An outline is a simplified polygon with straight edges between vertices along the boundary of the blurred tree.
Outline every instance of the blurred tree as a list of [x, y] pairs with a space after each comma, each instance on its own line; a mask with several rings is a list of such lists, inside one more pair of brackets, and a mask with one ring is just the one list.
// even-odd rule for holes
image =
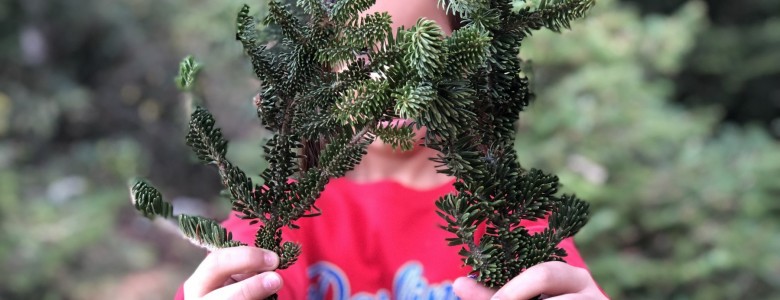
[[[140, 154], [135, 142], [128, 140], [107, 140], [99, 142], [79, 144], [54, 157], [30, 166], [11, 168], [0, 167], [0, 262], [8, 272], [0, 273], [0, 280], [4, 283], [0, 289], [0, 299], [53, 299], [72, 298], [76, 287], [92, 283], [98, 278], [137, 268], [147, 267], [151, 258], [148, 246], [136, 245], [116, 245], [121, 241], [111, 236], [117, 214], [126, 203], [123, 199], [124, 191], [111, 186], [119, 178], [132, 175]], [[123, 251], [118, 251], [121, 246], [128, 247]], [[95, 176], [103, 176], [101, 181]]]
[[[196, 1], [175, 0], [63, 1], [31, 0], [0, 1], [0, 218], [0, 264], [20, 271], [0, 275], [0, 299], [65, 299], [101, 298], [101, 291], [113, 291], [127, 273], [159, 266], [165, 268], [167, 276], [183, 272], [168, 282], [157, 279], [159, 298], [168, 299], [195, 263], [201, 254], [195, 251], [176, 251], [189, 245], [176, 239], [159, 238], [170, 233], [150, 228], [150, 223], [140, 222], [128, 203], [126, 180], [131, 176], [148, 174], [171, 198], [196, 199], [178, 207], [208, 215], [223, 216], [218, 210], [191, 203], [216, 198], [219, 188], [217, 175], [191, 159], [183, 138], [188, 114], [173, 82], [179, 60], [186, 53], [198, 54], [207, 65], [197, 94], [203, 98], [218, 100], [214, 113], [231, 116], [219, 119], [235, 121], [221, 124], [229, 137], [261, 134], [250, 99], [256, 92], [256, 83], [238, 42], [232, 37], [239, 1], [204, 0]], [[237, 164], [263, 169], [256, 137], [249, 142], [233, 142], [229, 154]], [[191, 185], [193, 179], [202, 184]]]
[[[778, 1], [774, 0], [708, 1], [709, 11], [681, 0], [631, 1], [643, 7], [666, 5], [664, 11], [672, 16], [645, 16], [607, 0], [599, 0], [598, 10], [566, 38], [539, 33], [524, 45], [524, 56], [535, 59], [539, 100], [522, 118], [525, 131], [517, 142], [522, 161], [562, 175], [563, 183], [593, 203], [595, 216], [578, 238], [597, 279], [614, 298], [665, 299], [778, 298], [780, 271], [778, 224], [778, 147], [756, 128], [711, 131], [721, 117], [744, 120], [721, 112], [752, 107], [761, 115], [777, 116], [777, 41]], [[179, 59], [190, 52], [206, 64], [199, 93], [224, 105], [212, 105], [218, 120], [238, 120], [245, 123], [220, 124], [229, 136], [242, 136], [255, 117], [249, 99], [256, 84], [236, 42], [230, 38], [239, 0], [162, 0], [74, 1], [0, 0], [0, 265], [11, 271], [0, 275], [0, 299], [42, 299], [95, 298], [90, 289], [128, 270], [145, 269], [162, 261], [181, 259], [173, 246], [166, 253], [121, 237], [116, 227], [144, 232], [133, 219], [116, 217], [123, 207], [128, 210], [125, 181], [127, 175], [148, 173], [169, 194], [209, 198], [219, 186], [213, 171], [186, 161], [181, 108], [172, 80]], [[232, 143], [230, 154], [239, 165], [262, 170], [256, 143]], [[667, 98], [700, 99], [706, 109], [687, 111], [666, 102]], [[197, 181], [215, 183], [192, 185], [187, 180], [203, 176], [212, 177]], [[732, 103], [724, 109], [708, 109], [711, 103]], [[107, 288], [106, 298], [116, 297], [115, 289]], [[152, 150], [154, 162], [144, 160]], [[713, 24], [708, 30], [705, 13]]]
[[[12, 142], [22, 156], [16, 156], [15, 165], [43, 162], [54, 153], [53, 149], [64, 150], [77, 142], [124, 136], [132, 136], [140, 140], [147, 150], [157, 154], [149, 157], [162, 184], [177, 188], [175, 193], [190, 195], [214, 194], [219, 185], [188, 186], [185, 180], [169, 173], [177, 169], [186, 169], [191, 174], [205, 169], [186, 161], [184, 142], [171, 142], [170, 136], [181, 136], [186, 123], [181, 103], [171, 79], [175, 74], [179, 55], [174, 50], [168, 28], [172, 27], [169, 16], [176, 7], [173, 1], [126, 0], [109, 2], [93, 0], [75, 1], [18, 0], [1, 2], [0, 7], [0, 89], [0, 113], [8, 116], [0, 122], [0, 138]], [[212, 178], [210, 173], [204, 171], [201, 176]]]
[[593, 218], [578, 236], [581, 249], [597, 280], [614, 299], [730, 299], [777, 298], [780, 285], [780, 241], [775, 234], [780, 228], [780, 207], [776, 200], [780, 195], [780, 146], [761, 129], [750, 126], [740, 129], [728, 126], [724, 130], [712, 131], [721, 114], [717, 108], [709, 107], [688, 111], [666, 101], [675, 93], [675, 77], [685, 65], [684, 58], [695, 46], [693, 37], [706, 28], [705, 6], [700, 2], [690, 2], [668, 16], [640, 16], [637, 11], [607, 0], [602, 0], [592, 14], [563, 38], [547, 33], [537, 34], [524, 44], [522, 56], [533, 60], [539, 98], [521, 118], [522, 131], [517, 142], [520, 161], [561, 175], [565, 188], [592, 202]]
[[[91, 0], [75, 1], [12, 0], [0, 2], [0, 264], [14, 271], [0, 274], [0, 299], [53, 299], [88, 298], [90, 291], [108, 278], [115, 278], [132, 270], [149, 268], [166, 254], [150, 245], [133, 242], [131, 234], [143, 234], [143, 228], [133, 227], [132, 219], [123, 218], [121, 212], [129, 210], [126, 186], [126, 178], [152, 170], [171, 194], [207, 197], [217, 194], [219, 184], [212, 173], [189, 161], [183, 139], [170, 139], [183, 134], [186, 122], [172, 80], [180, 56], [171, 42], [172, 15], [184, 2], [139, 0], [105, 1]], [[188, 179], [202, 176], [215, 184], [189, 185]], [[186, 179], [179, 176], [169, 176], [170, 172], [191, 174]], [[176, 283], [170, 282], [171, 293]]]
[[[229, 136], [245, 136], [253, 133], [252, 129], [260, 129], [251, 99], [260, 88], [249, 63], [245, 58], [241, 44], [235, 40], [235, 17], [244, 0], [201, 1], [196, 5], [187, 5], [185, 0], [176, 0], [180, 9], [170, 17], [175, 26], [171, 28], [174, 46], [187, 54], [192, 55], [204, 65], [200, 74], [196, 93], [206, 101], [214, 101], [212, 111], [218, 120], [234, 120], [230, 122], [222, 122], [221, 126]], [[258, 1], [261, 12], [265, 10], [264, 1]], [[172, 65], [174, 70], [177, 65]]]
[[[717, 104], [723, 106], [726, 112], [722, 118], [726, 121], [735, 121], [741, 123], [759, 122], [766, 126], [776, 138], [780, 138], [780, 87], [776, 83], [780, 81], [780, 0], [752, 0], [744, 1], [706, 0], [711, 27], [695, 37], [696, 47], [688, 55], [687, 61], [676, 80], [677, 90], [675, 98], [682, 103], [693, 105], [704, 105]], [[655, 1], [625, 0], [641, 8], [644, 13], [668, 13], [685, 4], [688, 0], [665, 0]]]

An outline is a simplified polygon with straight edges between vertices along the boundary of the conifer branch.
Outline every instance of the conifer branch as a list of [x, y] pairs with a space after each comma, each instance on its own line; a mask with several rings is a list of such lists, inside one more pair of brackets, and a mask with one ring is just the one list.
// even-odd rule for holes
[[410, 68], [415, 70], [420, 79], [427, 80], [437, 78], [440, 74], [443, 64], [441, 55], [444, 41], [443, 40], [444, 34], [440, 26], [433, 21], [421, 18], [406, 34], [408, 41], [407, 57], [404, 58], [410, 64]]
[[145, 181], [140, 179], [135, 179], [130, 182], [130, 192], [132, 202], [136, 209], [149, 219], [154, 219], [155, 217], [170, 218], [176, 218], [183, 235], [194, 244], [211, 251], [221, 248], [239, 246], [245, 244], [232, 240], [232, 235], [215, 221], [207, 218], [184, 215], [173, 216], [173, 206], [169, 203], [164, 201], [160, 192]]
[[175, 80], [179, 89], [186, 92], [190, 91], [192, 87], [195, 80], [196, 74], [198, 73], [202, 66], [194, 60], [193, 56], [187, 56], [180, 65], [179, 75], [177, 76]]
[[[425, 145], [439, 151], [437, 171], [457, 178], [454, 193], [436, 200], [437, 213], [444, 219], [443, 229], [452, 232], [447, 244], [459, 247], [464, 264], [471, 266], [479, 281], [490, 287], [500, 286], [534, 264], [552, 260], [562, 260], [566, 253], [556, 245], [579, 231], [588, 219], [588, 204], [571, 195], [558, 196], [559, 182], [556, 176], [520, 167], [514, 147], [514, 122], [532, 97], [518, 52], [523, 39], [543, 26], [556, 31], [570, 26], [572, 19], [581, 18], [593, 4], [594, 0], [527, 0], [519, 9], [506, 0], [459, 0], [439, 1], [446, 10], [462, 17], [464, 26], [447, 37], [437, 23], [421, 18], [413, 28], [391, 31], [391, 17], [386, 13], [360, 14], [375, 3], [371, 0], [296, 0], [305, 17], [294, 13], [290, 6], [271, 0], [268, 14], [262, 21], [268, 29], [281, 31], [273, 51], [265, 47], [256, 30], [257, 20], [244, 5], [237, 15], [236, 39], [240, 42], [262, 87], [253, 101], [262, 124], [273, 133], [263, 147], [268, 166], [260, 175], [263, 185], [253, 183], [245, 173], [226, 159], [227, 143], [211, 114], [202, 106], [194, 109], [186, 141], [201, 162], [216, 166], [237, 215], [253, 224], [260, 223], [253, 245], [279, 253], [281, 269], [292, 265], [301, 253], [300, 245], [282, 239], [283, 228], [298, 229], [297, 220], [321, 214], [315, 203], [330, 179], [342, 176], [360, 162], [369, 144], [378, 138], [404, 151], [414, 147], [414, 128], [426, 127]], [[184, 234], [199, 245], [218, 247], [240, 246], [215, 220], [182, 215], [177, 217]], [[174, 217], [173, 210], [156, 189], [141, 181], [132, 185], [133, 205], [147, 216]], [[184, 89], [191, 88], [199, 65], [189, 58], [182, 64], [179, 85]], [[547, 217], [550, 225], [546, 230], [531, 235], [520, 222]], [[413, 119], [409, 124], [377, 126], [397, 118]], [[476, 240], [477, 227], [485, 227], [483, 236]], [[314, 144], [322, 146], [316, 152], [303, 146]], [[347, 67], [340, 73], [335, 67]], [[301, 161], [312, 162], [303, 167]]]
[[333, 6], [331, 10], [331, 18], [334, 22], [341, 23], [356, 19], [360, 13], [366, 10], [375, 4], [376, 0], [337, 0]]
[[542, 0], [539, 6], [538, 12], [545, 27], [556, 32], [562, 29], [568, 29], [572, 20], [582, 18], [589, 9], [595, 4], [595, 0]]
[[162, 194], [156, 189], [143, 180], [139, 179], [134, 179], [130, 181], [130, 188], [131, 202], [137, 210], [143, 214], [147, 218], [152, 219], [158, 216], [165, 218], [173, 217], [173, 208], [171, 204], [162, 200]]
[[232, 235], [216, 221], [211, 219], [196, 216], [182, 215], [178, 216], [179, 227], [182, 231], [183, 235], [194, 244], [210, 251], [214, 251], [220, 248], [224, 248], [240, 246], [246, 246], [243, 243], [232, 240]]

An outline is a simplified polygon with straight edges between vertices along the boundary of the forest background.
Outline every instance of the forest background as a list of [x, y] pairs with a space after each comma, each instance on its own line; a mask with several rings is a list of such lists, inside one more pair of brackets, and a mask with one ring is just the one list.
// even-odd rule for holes
[[[538, 98], [521, 116], [517, 145], [523, 166], [541, 168], [560, 175], [565, 189], [592, 203], [592, 219], [576, 238], [597, 282], [615, 299], [780, 299], [780, 126], [780, 0], [708, 1], [670, 0], [600, 0], [589, 16], [561, 35], [541, 31], [523, 44], [521, 56], [533, 61], [532, 77]], [[136, 175], [149, 177], [180, 210], [224, 219], [229, 205], [219, 199], [217, 173], [196, 163], [184, 144], [186, 105], [173, 82], [180, 58], [191, 53], [205, 64], [198, 90], [232, 143], [228, 156], [246, 170], [261, 171], [260, 140], [263, 136], [250, 101], [258, 86], [234, 36], [234, 15], [245, 0], [86, 0], [76, 1], [8, 0], [0, 2], [0, 267], [0, 299], [171, 299], [176, 288], [192, 271], [205, 254], [179, 238], [170, 223], [145, 221], [130, 205], [126, 181]], [[262, 0], [248, 3], [262, 11]]]

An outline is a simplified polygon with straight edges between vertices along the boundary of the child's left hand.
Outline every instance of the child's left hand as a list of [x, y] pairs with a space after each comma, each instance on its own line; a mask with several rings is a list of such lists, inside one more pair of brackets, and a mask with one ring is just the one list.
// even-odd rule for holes
[[587, 270], [561, 262], [547, 262], [532, 267], [511, 280], [497, 291], [483, 286], [473, 279], [465, 277], [458, 278], [453, 284], [453, 290], [462, 300], [485, 300], [489, 299], [512, 300], [526, 300], [542, 294], [556, 300], [595, 299], [608, 299], [601, 291]]

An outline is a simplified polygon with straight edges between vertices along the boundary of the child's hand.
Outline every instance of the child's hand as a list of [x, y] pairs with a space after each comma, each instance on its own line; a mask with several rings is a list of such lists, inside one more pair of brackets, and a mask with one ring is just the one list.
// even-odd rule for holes
[[453, 284], [454, 293], [464, 300], [485, 300], [489, 299], [514, 300], [526, 300], [542, 294], [551, 297], [546, 299], [566, 300], [587, 299], [607, 299], [598, 287], [587, 270], [560, 262], [547, 262], [532, 267], [511, 280], [497, 291], [482, 286], [473, 279], [464, 277], [458, 278]]
[[245, 246], [220, 249], [209, 254], [201, 263], [188, 280], [184, 284], [183, 288], [185, 299], [221, 299], [254, 300], [265, 299], [279, 290], [282, 285], [281, 277], [273, 271], [278, 266], [279, 260], [278, 255], [270, 251], [258, 248]]

